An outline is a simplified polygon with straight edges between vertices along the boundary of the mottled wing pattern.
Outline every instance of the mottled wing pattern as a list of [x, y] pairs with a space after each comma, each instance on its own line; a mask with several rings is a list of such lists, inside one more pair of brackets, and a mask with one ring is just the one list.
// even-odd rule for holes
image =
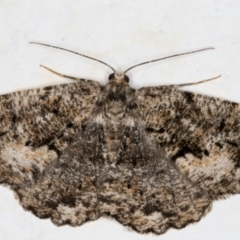
[[103, 182], [101, 192], [99, 196], [101, 211], [104, 215], [110, 215], [124, 225], [130, 227], [138, 232], [143, 233], [152, 232], [158, 234], [162, 234], [170, 228], [184, 228], [187, 224], [199, 221], [210, 209], [211, 205], [211, 201], [207, 193], [196, 186], [182, 174], [178, 170], [166, 157], [166, 153], [162, 149], [157, 147], [154, 140], [145, 134], [143, 126], [139, 125], [139, 120], [135, 118], [135, 124], [131, 127], [127, 126], [123, 132], [121, 144], [124, 149], [116, 164], [109, 165], [106, 171], [105, 181]]
[[141, 117], [144, 122], [146, 132], [154, 138], [158, 145], [166, 151], [168, 158], [177, 165], [181, 172], [202, 189], [209, 193], [212, 199], [217, 199], [230, 194], [240, 193], [240, 105], [232, 102], [189, 92], [183, 91], [175, 86], [163, 86], [161, 87], [148, 87], [139, 89], [137, 94], [139, 109]]
[[12, 93], [0, 96], [0, 182], [9, 185], [13, 188], [17, 188], [26, 184], [33, 184], [42, 174], [47, 166], [58, 157], [62, 154], [63, 150], [67, 148], [73, 137], [77, 132], [81, 132], [95, 105], [100, 88], [100, 83], [93, 81], [81, 80], [75, 83], [52, 86], [36, 89]]
[[181, 228], [190, 223], [198, 221], [210, 210], [212, 201], [227, 194], [239, 193], [240, 167], [239, 152], [239, 104], [182, 91], [175, 86], [142, 88], [138, 91], [131, 88], [124, 79], [113, 78], [105, 87], [94, 81], [80, 80], [79, 82], [8, 94], [0, 97], [0, 182], [9, 186], [15, 191], [23, 207], [41, 218], [50, 218], [57, 225], [69, 224], [75, 226], [102, 216], [110, 216], [141, 233], [153, 232], [160, 235], [170, 228]]
[[23, 207], [28, 210], [32, 211], [35, 215], [41, 218], [51, 218], [52, 222], [58, 226], [66, 224], [69, 224], [73, 226], [78, 226], [88, 221], [97, 219], [101, 216], [99, 208], [99, 203], [98, 194], [99, 190], [98, 179], [98, 173], [96, 161], [100, 155], [100, 151], [97, 147], [99, 141], [97, 137], [101, 129], [100, 129], [94, 124], [89, 123], [91, 120], [85, 126], [83, 131], [76, 133], [67, 147], [60, 156], [50, 163], [45, 169], [39, 178], [35, 182], [34, 184], [27, 184], [23, 185], [19, 188], [15, 189]]

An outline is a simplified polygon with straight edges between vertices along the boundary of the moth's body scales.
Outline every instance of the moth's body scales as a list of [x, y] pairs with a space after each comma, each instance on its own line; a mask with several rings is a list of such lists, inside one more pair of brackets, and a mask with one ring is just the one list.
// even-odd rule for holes
[[68, 224], [78, 226], [89, 220], [94, 220], [102, 216], [111, 216], [123, 224], [141, 233], [153, 232], [160, 235], [170, 228], [181, 228], [190, 223], [198, 221], [210, 210], [212, 201], [230, 194], [239, 193], [240, 167], [239, 135], [240, 131], [239, 116], [239, 104], [182, 91], [176, 86], [147, 87], [136, 90], [131, 88], [124, 77], [116, 75], [103, 87], [96, 81], [83, 80], [73, 83], [14, 93], [0, 96], [0, 181], [14, 190], [23, 207], [41, 218], [49, 218], [57, 225]]

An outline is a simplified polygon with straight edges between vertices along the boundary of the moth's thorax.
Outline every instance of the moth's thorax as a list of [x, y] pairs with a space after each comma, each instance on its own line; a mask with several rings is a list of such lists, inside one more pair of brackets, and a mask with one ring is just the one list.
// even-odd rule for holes
[[135, 125], [135, 121], [136, 115], [133, 114], [137, 111], [133, 108], [135, 101], [135, 90], [130, 87], [127, 82], [119, 79], [114, 79], [109, 81], [106, 85], [102, 87], [102, 90], [98, 100], [99, 101], [99, 105], [95, 119], [95, 123], [102, 126], [103, 128], [105, 138], [104, 141], [105, 152], [102, 156], [106, 164], [110, 164], [114, 163], [116, 164], [121, 154], [121, 148], [119, 151], [119, 146], [121, 146], [123, 139], [131, 144], [132, 144], [133, 139], [128, 137], [126, 132], [133, 131]]
[[103, 92], [104, 110], [105, 114], [108, 118], [117, 120], [118, 118], [119, 120], [124, 117], [127, 110], [128, 105], [129, 101], [132, 101], [132, 99], [135, 99], [135, 91], [123, 80], [119, 79], [113, 80], [109, 81], [109, 82], [105, 87]]

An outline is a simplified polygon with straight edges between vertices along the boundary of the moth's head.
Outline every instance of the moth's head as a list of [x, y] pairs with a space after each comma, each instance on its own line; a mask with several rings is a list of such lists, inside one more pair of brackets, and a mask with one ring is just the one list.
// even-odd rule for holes
[[129, 83], [129, 77], [122, 72], [116, 72], [109, 75], [109, 81], [113, 81], [117, 82], [122, 83], [122, 82]]

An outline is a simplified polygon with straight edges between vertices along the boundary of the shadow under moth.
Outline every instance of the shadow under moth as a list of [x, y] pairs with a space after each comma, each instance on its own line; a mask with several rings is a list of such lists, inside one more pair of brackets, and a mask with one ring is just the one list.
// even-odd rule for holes
[[[119, 74], [109, 65], [99, 60], [96, 60], [108, 66], [114, 71], [109, 77], [109, 82], [102, 87], [99, 82], [76, 78], [60, 74], [46, 67], [49, 71], [78, 81], [72, 83], [16, 92], [0, 96], [0, 182], [14, 191], [24, 209], [30, 211], [40, 218], [49, 218], [58, 226], [66, 224], [77, 226], [104, 216], [110, 216], [122, 224], [142, 233], [152, 232], [156, 234], [162, 234], [170, 228], [180, 229], [191, 223], [198, 221], [210, 211], [213, 201], [224, 198], [229, 195], [240, 193], [240, 104], [181, 90], [181, 87], [192, 84], [145, 87], [135, 90], [129, 86], [129, 79], [125, 73], [134, 67], [161, 59], [157, 59], [134, 66]], [[184, 53], [163, 58], [167, 58], [189, 53]]]

